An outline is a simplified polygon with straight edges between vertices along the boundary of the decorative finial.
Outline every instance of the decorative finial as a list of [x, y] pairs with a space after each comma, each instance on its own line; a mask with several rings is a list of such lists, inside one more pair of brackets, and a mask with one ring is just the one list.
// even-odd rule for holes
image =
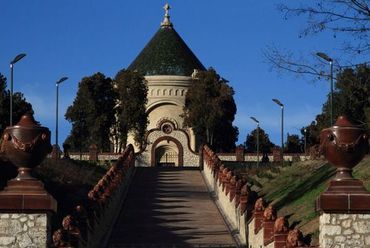
[[165, 14], [163, 22], [161, 23], [161, 27], [171, 27], [173, 26], [170, 20], [169, 10], [171, 9], [169, 4], [167, 2], [163, 8], [165, 10]]
[[192, 78], [195, 79], [197, 78], [199, 71], [200, 70], [194, 69], [192, 74], [191, 75]]

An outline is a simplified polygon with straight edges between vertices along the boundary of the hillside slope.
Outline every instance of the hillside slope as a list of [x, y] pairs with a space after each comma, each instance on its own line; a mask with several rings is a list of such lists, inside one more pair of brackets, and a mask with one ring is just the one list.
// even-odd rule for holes
[[[321, 192], [325, 191], [331, 178], [335, 175], [335, 168], [323, 160], [317, 160], [313, 161], [306, 161], [294, 163], [290, 166], [274, 168], [267, 168], [250, 177], [255, 181], [255, 185], [260, 185], [252, 187], [269, 202], [270, 202], [277, 208], [279, 216], [285, 216], [289, 219], [289, 223], [293, 226], [297, 226], [307, 235], [312, 239], [312, 244], [317, 244], [319, 223], [318, 222], [318, 214], [315, 210], [315, 200]], [[370, 191], [370, 157], [368, 154], [354, 169], [354, 176], [364, 181], [365, 187]]]

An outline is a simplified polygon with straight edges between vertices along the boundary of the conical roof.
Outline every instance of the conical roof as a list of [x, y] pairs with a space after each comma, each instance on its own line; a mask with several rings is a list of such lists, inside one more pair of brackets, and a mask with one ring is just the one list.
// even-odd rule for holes
[[193, 73], [194, 69], [201, 70], [205, 70], [205, 68], [199, 60], [194, 54], [175, 30], [172, 24], [169, 20], [168, 10], [167, 8], [165, 18], [160, 28], [153, 37], [128, 68], [130, 70], [137, 70], [146, 76], [153, 75], [174, 75], [189, 76]]

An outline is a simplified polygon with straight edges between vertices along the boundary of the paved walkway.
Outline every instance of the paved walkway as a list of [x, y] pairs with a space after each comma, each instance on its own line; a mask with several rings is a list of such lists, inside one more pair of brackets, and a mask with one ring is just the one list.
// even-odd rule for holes
[[236, 246], [220, 214], [211, 199], [205, 185], [199, 170], [160, 168], [137, 168], [136, 175], [128, 193], [128, 199], [125, 203], [111, 235], [108, 247], [183, 247], [236, 247]]

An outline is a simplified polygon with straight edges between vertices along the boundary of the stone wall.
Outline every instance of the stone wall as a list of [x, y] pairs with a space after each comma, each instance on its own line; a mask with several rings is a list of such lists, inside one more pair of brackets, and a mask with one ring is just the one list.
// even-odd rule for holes
[[247, 244], [247, 234], [248, 230], [246, 225], [250, 210], [247, 205], [253, 204], [253, 195], [249, 190], [246, 180], [237, 178], [223, 166], [221, 161], [215, 153], [206, 146], [204, 146], [203, 153], [203, 165], [204, 163], [202, 174], [208, 188], [208, 189], [214, 197], [215, 202], [228, 225], [231, 232], [239, 244], [243, 246]]
[[233, 153], [223, 153], [221, 154], [217, 154], [217, 156], [218, 156], [220, 160], [225, 161], [236, 161], [236, 155]]
[[[114, 161], [118, 159], [121, 155], [120, 153], [99, 153], [98, 156], [98, 160], [101, 161]], [[292, 161], [294, 157], [299, 158], [300, 161], [305, 161], [310, 159], [310, 156], [301, 154], [288, 154], [284, 155], [284, 160], [287, 161]], [[237, 161], [237, 157], [235, 153], [219, 153], [218, 156], [222, 161]], [[78, 160], [84, 160], [88, 161], [89, 159], [89, 153], [82, 153], [80, 157], [80, 153], [72, 152], [69, 154], [71, 159]], [[244, 154], [244, 161], [249, 162], [257, 161], [257, 155], [252, 153], [247, 153], [249, 154]], [[272, 154], [268, 154], [269, 161], [273, 161], [273, 156]], [[261, 162], [262, 157], [261, 153], [259, 158]], [[191, 152], [192, 156], [194, 153], [192, 150]], [[60, 156], [63, 157], [63, 154]], [[183, 143], [186, 144], [188, 143]]]
[[[284, 160], [287, 161], [295, 161], [293, 160], [305, 161], [310, 159], [310, 156], [307, 156], [304, 154], [297, 153], [299, 154], [294, 154], [288, 153], [290, 154], [284, 154]], [[218, 157], [223, 161], [237, 161], [236, 158], [236, 154], [234, 153], [217, 153]], [[244, 154], [244, 161], [251, 162], [256, 162], [257, 160], [257, 154], [255, 153], [248, 153]], [[273, 154], [267, 154], [270, 162], [274, 162], [274, 158]], [[262, 159], [262, 154], [263, 156], [262, 152], [259, 156], [259, 161], [263, 160]]]
[[256, 218], [252, 218], [248, 224], [248, 238], [249, 248], [259, 248], [264, 246], [263, 241], [263, 232], [261, 231], [257, 231], [259, 232], [255, 233]]
[[[114, 161], [118, 160], [118, 158], [122, 155], [119, 153], [99, 153], [98, 156], [98, 160], [101, 161]], [[82, 153], [80, 157], [80, 153], [70, 153], [70, 158], [76, 160], [83, 160], [88, 161], [90, 158], [88, 153]], [[63, 155], [62, 156], [63, 158]]]
[[319, 237], [321, 246], [321, 248], [343, 248], [341, 247], [349, 248], [366, 247], [370, 247], [370, 214], [345, 214], [323, 213], [320, 217], [320, 233]]
[[18, 248], [34, 247], [40, 248], [47, 247], [49, 239], [46, 234], [50, 234], [50, 226], [48, 222], [48, 218], [47, 214], [29, 214], [25, 213], [17, 214], [13, 213], [9, 214], [3, 212], [0, 216], [0, 247], [3, 248], [7, 247]]

